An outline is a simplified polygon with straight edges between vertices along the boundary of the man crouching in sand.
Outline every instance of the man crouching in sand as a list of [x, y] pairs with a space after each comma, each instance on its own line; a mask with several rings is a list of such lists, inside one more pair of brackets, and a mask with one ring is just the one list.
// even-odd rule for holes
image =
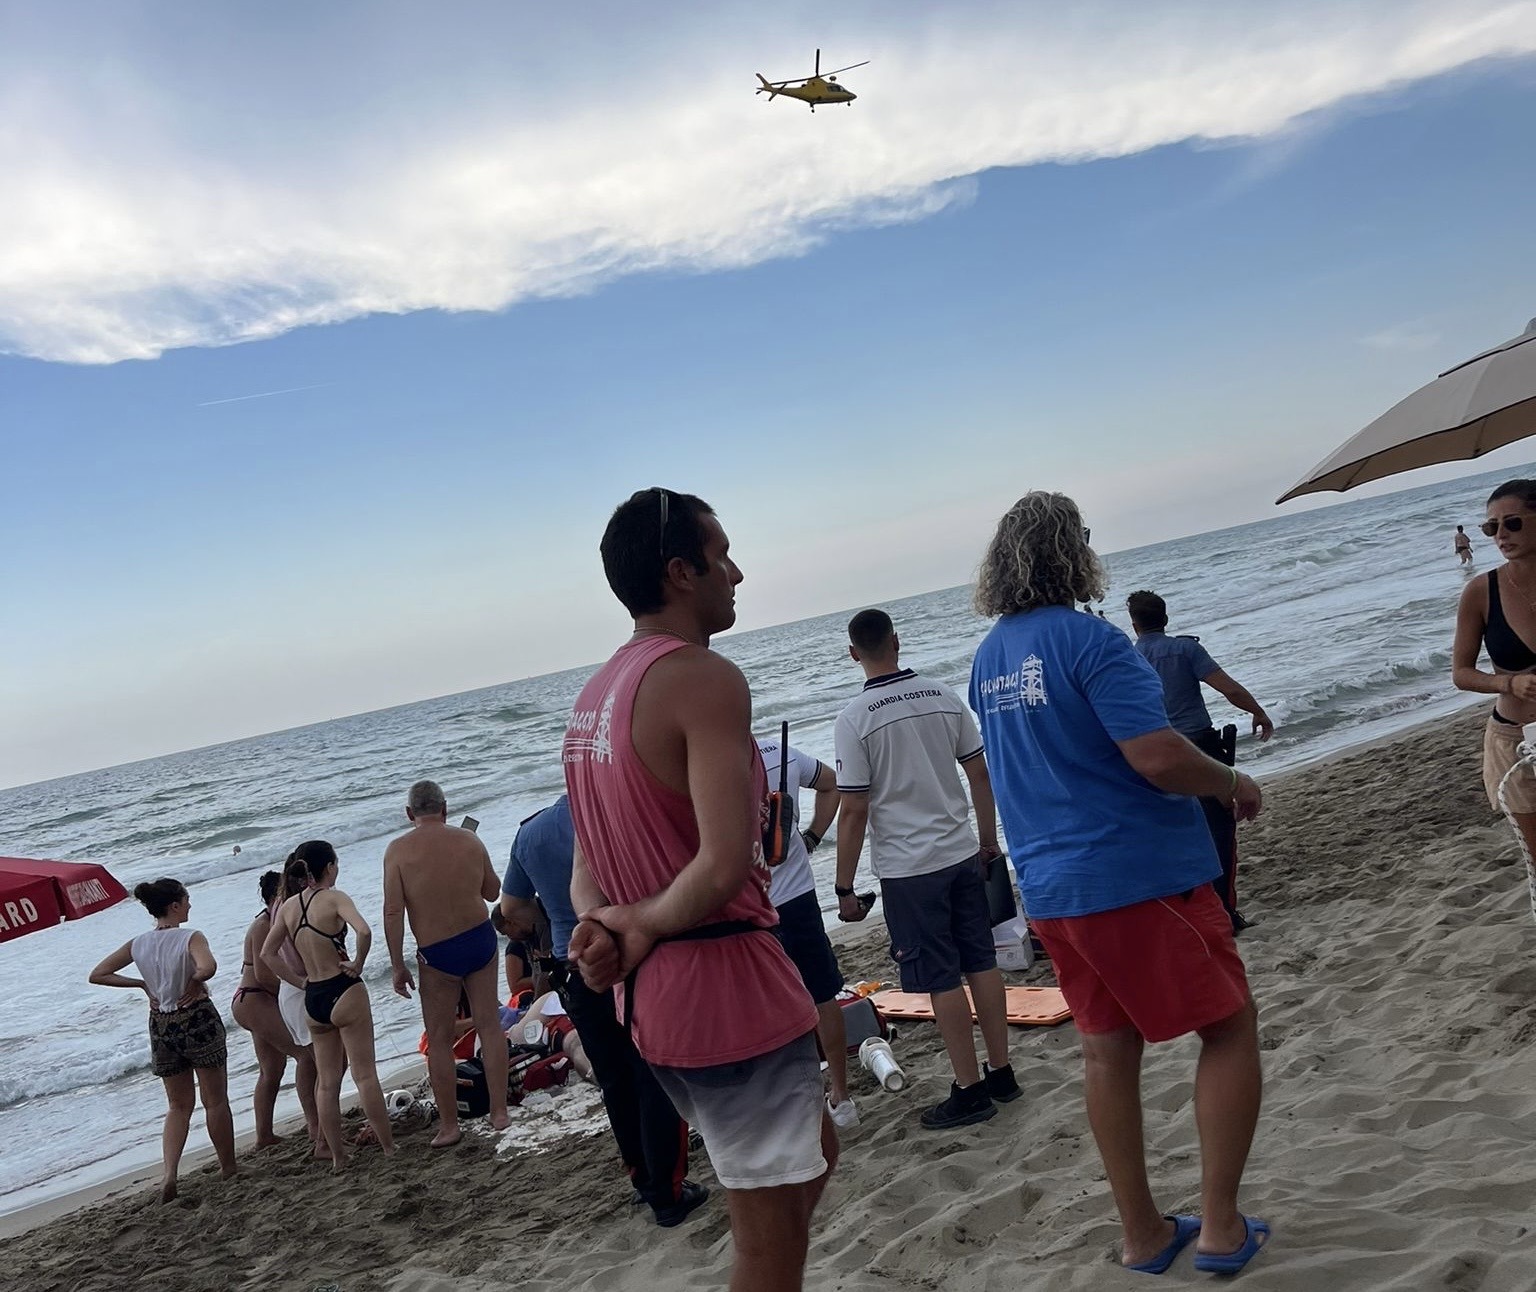
[[418, 950], [421, 1007], [428, 1045], [428, 1075], [442, 1123], [431, 1147], [448, 1147], [462, 1139], [457, 1117], [456, 1060], [453, 1051], [455, 1014], [461, 991], [467, 995], [480, 1043], [491, 1104], [490, 1124], [499, 1131], [510, 1125], [507, 1106], [508, 1052], [500, 1023], [497, 978], [500, 962], [497, 937], [488, 917], [487, 903], [498, 900], [501, 886], [484, 845], [473, 832], [446, 824], [447, 804], [443, 791], [432, 781], [419, 781], [409, 789], [406, 813], [414, 828], [391, 842], [384, 855], [384, 928], [396, 993], [408, 998], [416, 982], [403, 961], [404, 917], [408, 915]]

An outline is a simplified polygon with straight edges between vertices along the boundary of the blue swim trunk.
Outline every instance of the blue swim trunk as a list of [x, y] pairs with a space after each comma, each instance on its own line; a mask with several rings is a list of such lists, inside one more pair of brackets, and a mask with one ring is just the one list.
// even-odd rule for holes
[[418, 956], [425, 965], [451, 977], [464, 978], [481, 969], [496, 958], [499, 940], [488, 918], [483, 923], [454, 936], [418, 949]]

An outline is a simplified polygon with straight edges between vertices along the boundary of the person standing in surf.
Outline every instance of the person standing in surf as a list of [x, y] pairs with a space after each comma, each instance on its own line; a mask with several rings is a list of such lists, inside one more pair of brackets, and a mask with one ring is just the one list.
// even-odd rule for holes
[[[150, 1000], [149, 1028], [152, 1070], [163, 1082], [168, 1104], [162, 1137], [163, 1172], [160, 1193], [162, 1203], [177, 1197], [177, 1177], [195, 1102], [201, 1098], [208, 1132], [225, 1179], [237, 1174], [232, 1117], [227, 1096], [227, 1046], [224, 1026], [205, 986], [217, 973], [217, 965], [204, 933], [183, 927], [190, 915], [190, 899], [185, 887], [176, 879], [163, 878], [136, 886], [132, 894], [155, 920], [155, 928], [132, 939], [97, 965], [88, 977], [91, 984], [143, 990]], [[135, 980], [119, 973], [133, 962], [144, 976]]]
[[709, 639], [735, 623], [735, 587], [743, 580], [715, 512], [697, 496], [656, 488], [637, 492], [615, 510], [601, 540], [602, 565], [611, 589], [633, 617], [634, 634], [584, 686], [568, 722], [562, 752], [575, 835], [571, 893], [578, 920], [568, 952], [594, 993], [624, 981], [619, 1007], [639, 1049], [681, 1116], [699, 1130], [727, 1199], [734, 1248], [732, 1292], [785, 1292], [802, 1287], [811, 1217], [837, 1159], [837, 1138], [825, 1106], [815, 1034], [818, 1012], [777, 937], [762, 842], [768, 807], [767, 777], [751, 732], [750, 688], [737, 665], [709, 649]]
[[[394, 1152], [391, 1128], [377, 1074], [371, 1003], [360, 974], [371, 943], [371, 930], [348, 895], [335, 887], [339, 866], [335, 850], [327, 841], [315, 840], [302, 843], [292, 855], [308, 869], [313, 886], [288, 899], [279, 909], [262, 950], [262, 959], [279, 978], [302, 991], [317, 1062], [317, 1114], [331, 1155], [333, 1172], [341, 1172], [348, 1164], [340, 1108], [340, 1086], [344, 1071], [349, 1067], [366, 1117], [386, 1157]], [[291, 943], [304, 965], [303, 974], [296, 974], [280, 954], [283, 943]], [[357, 954], [347, 957], [346, 939], [349, 926], [357, 936]]]
[[[1514, 479], [1498, 487], [1489, 497], [1482, 532], [1493, 539], [1505, 564], [1467, 582], [1459, 602], [1453, 648], [1452, 681], [1459, 690], [1496, 696], [1484, 731], [1482, 770], [1485, 792], [1495, 813], [1503, 810], [1498, 795], [1503, 784], [1506, 804], [1529, 854], [1536, 858], [1536, 773], [1521, 767], [1506, 782], [1505, 777], [1518, 764], [1523, 725], [1536, 721], [1536, 609], [1536, 479]], [[1478, 665], [1481, 650], [1486, 649], [1493, 672], [1482, 671]]]
[[1457, 525], [1453, 543], [1460, 565], [1467, 566], [1473, 563], [1473, 551], [1470, 537], [1466, 534], [1462, 525]]

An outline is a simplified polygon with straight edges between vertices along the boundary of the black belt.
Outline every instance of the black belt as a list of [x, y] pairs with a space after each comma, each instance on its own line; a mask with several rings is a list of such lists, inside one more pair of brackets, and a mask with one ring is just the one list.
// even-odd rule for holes
[[[716, 939], [755, 933], [767, 933], [771, 935], [771, 930], [747, 920], [726, 920], [698, 926], [657, 940], [656, 945], [665, 943]], [[626, 1032], [631, 1031], [635, 989], [640, 963], [629, 972], [624, 981], [625, 998], [622, 1022]]]

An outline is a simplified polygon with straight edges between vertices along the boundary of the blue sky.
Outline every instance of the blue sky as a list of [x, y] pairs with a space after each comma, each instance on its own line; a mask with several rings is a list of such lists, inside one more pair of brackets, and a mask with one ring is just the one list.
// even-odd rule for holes
[[[965, 581], [999, 512], [1032, 486], [1072, 491], [1107, 551], [1271, 515], [1274, 497], [1363, 424], [1444, 367], [1520, 331], [1529, 316], [1530, 121], [1536, 106], [1536, 3], [1128, 4], [876, 4], [823, 5], [585, 8], [577, 19], [498, 5], [277, 4], [262, 11], [155, 3], [0, 7], [0, 428], [6, 463], [7, 614], [0, 623], [3, 785], [595, 661], [624, 633], [595, 556], [605, 514], [630, 490], [659, 482], [700, 493], [717, 506], [746, 572], [742, 626], [759, 626]], [[818, 42], [834, 64], [873, 59], [846, 80], [859, 102], [819, 112], [751, 95], [752, 73], [799, 74]]]

